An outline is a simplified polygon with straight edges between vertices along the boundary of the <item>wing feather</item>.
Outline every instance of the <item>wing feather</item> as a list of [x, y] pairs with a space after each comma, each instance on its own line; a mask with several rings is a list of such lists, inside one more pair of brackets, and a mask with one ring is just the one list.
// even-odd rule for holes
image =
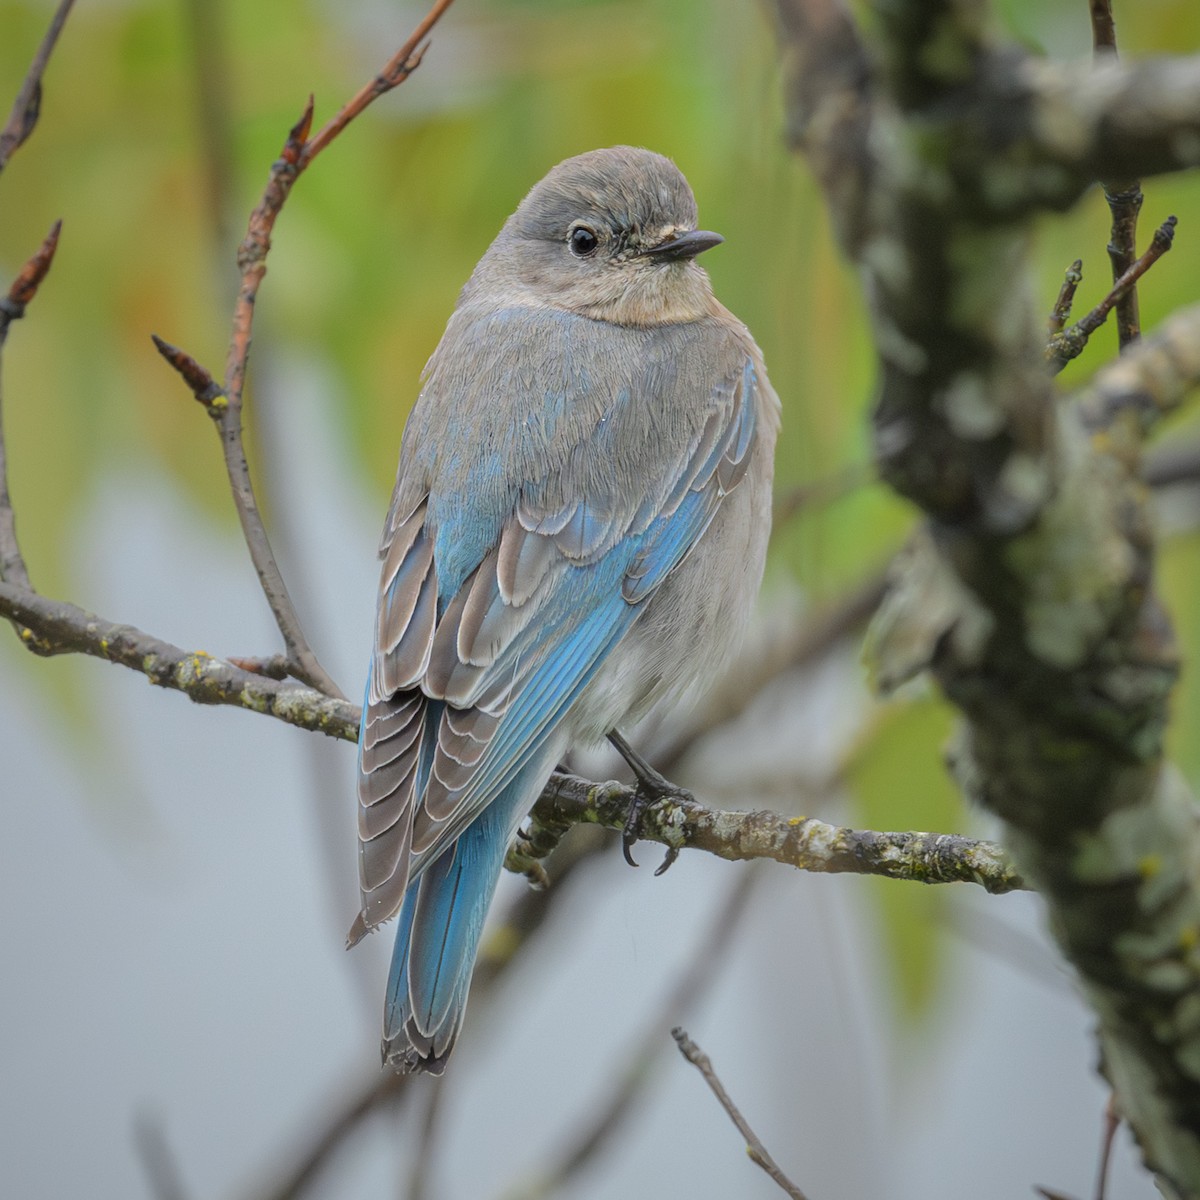
[[[652, 435], [658, 421], [684, 419], [659, 395], [640, 397], [632, 387], [616, 394], [597, 413], [591, 432], [578, 423], [577, 440], [543, 476], [511, 481], [506, 500], [483, 475], [477, 487], [458, 488], [456, 508], [433, 483], [446, 439], [423, 433], [421, 444], [433, 447], [427, 490], [413, 499], [411, 478], [422, 461], [407, 441], [382, 549], [381, 596], [360, 748], [360, 866], [365, 905], [352, 937], [396, 914], [409, 883], [443, 852], [533, 758], [657, 588], [686, 557], [713, 519], [723, 496], [742, 482], [754, 444], [757, 377], [750, 357], [731, 340], [735, 352], [702, 360], [724, 366], [708, 375], [709, 402], [683, 408], [692, 433], [667, 438], [679, 450], [658, 462], [635, 439]], [[682, 366], [661, 366], [645, 377], [658, 387], [694, 387], [691, 377], [677, 381], [673, 371], [702, 369], [681, 355]], [[523, 425], [521, 437], [551, 437], [556, 422]], [[645, 466], [622, 466], [622, 445], [632, 445]], [[479, 446], [498, 444], [497, 436], [477, 431]], [[562, 410], [582, 423], [580, 408]]]

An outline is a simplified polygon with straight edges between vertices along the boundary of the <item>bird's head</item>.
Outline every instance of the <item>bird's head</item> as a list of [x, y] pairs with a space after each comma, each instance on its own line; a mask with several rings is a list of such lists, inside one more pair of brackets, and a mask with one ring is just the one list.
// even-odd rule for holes
[[694, 320], [713, 309], [711, 284], [694, 257], [724, 240], [717, 234], [697, 229], [696, 202], [685, 177], [669, 159], [641, 148], [615, 147], [576, 156], [557, 165], [528, 193], [483, 259], [465, 295], [487, 288], [492, 295], [620, 324], [643, 326]]

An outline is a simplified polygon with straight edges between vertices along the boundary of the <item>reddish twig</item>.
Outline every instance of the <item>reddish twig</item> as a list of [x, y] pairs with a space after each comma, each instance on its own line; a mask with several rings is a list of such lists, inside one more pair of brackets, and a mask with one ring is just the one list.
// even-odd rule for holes
[[1114, 284], [1101, 303], [1074, 325], [1049, 339], [1046, 350], [1046, 357], [1052, 373], [1058, 373], [1070, 361], [1081, 353], [1092, 333], [1103, 324], [1114, 307], [1133, 291], [1138, 281], [1156, 261], [1171, 249], [1177, 220], [1175, 216], [1170, 216], [1156, 231], [1149, 247]]
[[196, 399], [215, 417], [219, 417], [225, 391], [214, 379], [210, 372], [188, 354], [155, 334], [151, 334], [152, 341], [165, 361], [175, 369], [189, 387]]
[[[0, 302], [0, 356], [2, 354], [11, 322], [22, 317], [52, 265], [61, 229], [61, 222], [57, 220], [36, 253], [27, 261]], [[0, 386], [0, 580], [28, 589], [32, 586], [16, 534], [15, 515], [8, 486], [7, 459], [2, 418], [3, 398]], [[36, 652], [50, 654], [50, 647], [27, 627], [17, 624], [15, 628], [23, 643]]]
[[746, 1142], [746, 1151], [750, 1159], [767, 1173], [770, 1178], [793, 1200], [806, 1200], [805, 1195], [782, 1171], [739, 1111], [716, 1074], [710, 1059], [689, 1037], [680, 1026], [672, 1030], [672, 1035], [685, 1059], [699, 1070], [711, 1090]]
[[376, 99], [398, 86], [419, 66], [427, 47], [421, 45], [453, 0], [437, 0], [404, 44], [374, 78], [360, 89], [343, 107], [306, 145], [300, 169], [305, 167], [355, 118]]
[[288, 677], [290, 665], [286, 655], [278, 654], [264, 658], [248, 658], [229, 656], [228, 661], [233, 665], [241, 670], [268, 678], [282, 680]]
[[283, 636], [292, 674], [333, 696], [343, 695], [309, 648], [268, 539], [256, 498], [243, 445], [242, 410], [256, 299], [263, 278], [275, 223], [297, 179], [313, 160], [370, 102], [399, 85], [417, 68], [425, 51], [422, 42], [452, 1], [437, 0], [411, 36], [374, 79], [362, 88], [310, 141], [309, 136], [313, 115], [313, 101], [310, 97], [299, 120], [290, 131], [278, 160], [273, 164], [266, 187], [250, 218], [247, 232], [237, 253], [241, 280], [235, 305], [226, 367], [223, 405], [209, 407], [220, 432], [225, 464], [243, 533], [262, 588]]
[[0, 134], [0, 171], [2, 171], [12, 153], [26, 141], [35, 128], [40, 111], [42, 92], [42, 79], [52, 53], [75, 0], [61, 0], [48, 29], [37, 51], [15, 100], [8, 120]]

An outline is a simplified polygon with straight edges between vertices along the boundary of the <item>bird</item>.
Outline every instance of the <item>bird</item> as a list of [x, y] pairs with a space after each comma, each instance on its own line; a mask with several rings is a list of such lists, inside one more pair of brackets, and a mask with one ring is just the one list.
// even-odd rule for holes
[[380, 544], [381, 578], [359, 739], [357, 788], [361, 906], [347, 944], [399, 915], [384, 1005], [383, 1061], [398, 1071], [441, 1075], [460, 1032], [480, 936], [510, 841], [570, 746], [596, 744], [659, 706], [679, 703], [734, 654], [761, 584], [770, 525], [773, 458], [781, 408], [752, 335], [717, 299], [697, 257], [725, 239], [699, 227], [695, 197], [673, 161], [646, 149], [618, 145], [569, 158], [551, 169], [524, 197], [475, 267], [423, 372], [421, 389], [403, 431], [397, 477]]

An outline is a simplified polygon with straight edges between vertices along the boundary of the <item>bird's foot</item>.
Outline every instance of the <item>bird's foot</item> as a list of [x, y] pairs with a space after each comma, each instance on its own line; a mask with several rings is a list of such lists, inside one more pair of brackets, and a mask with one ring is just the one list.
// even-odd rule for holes
[[[696, 799], [691, 792], [669, 781], [629, 744], [620, 732], [613, 729], [608, 736], [609, 740], [629, 765], [637, 781], [636, 791], [622, 831], [622, 849], [625, 860], [631, 866], [638, 866], [632, 855], [632, 847], [640, 840], [645, 813], [654, 804], [667, 798], [692, 803]], [[663, 874], [678, 858], [680, 848], [672, 846], [667, 849], [664, 860], [655, 871], [656, 876]]]

